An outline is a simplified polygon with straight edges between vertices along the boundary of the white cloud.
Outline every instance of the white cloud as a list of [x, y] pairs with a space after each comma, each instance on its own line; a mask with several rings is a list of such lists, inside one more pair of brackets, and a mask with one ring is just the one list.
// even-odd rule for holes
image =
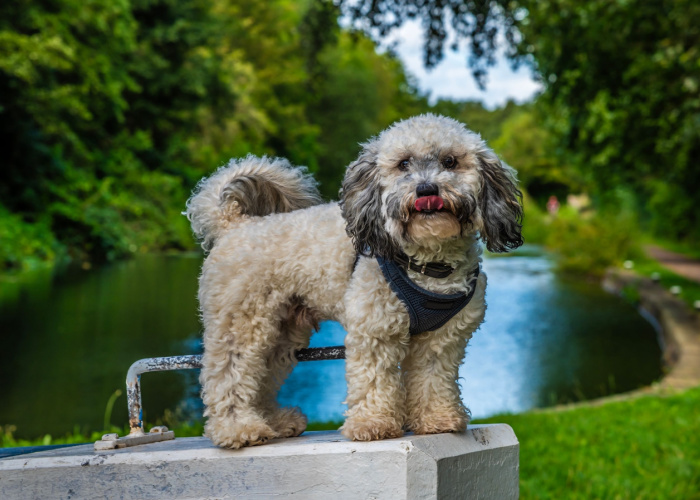
[[502, 53], [498, 55], [496, 65], [489, 68], [486, 90], [482, 91], [477, 86], [467, 65], [468, 52], [462, 47], [457, 53], [446, 47], [443, 60], [433, 70], [426, 70], [423, 65], [423, 32], [418, 20], [413, 20], [405, 23], [391, 35], [384, 47], [391, 46], [402, 61], [408, 72], [415, 77], [421, 90], [430, 92], [431, 101], [442, 98], [481, 100], [489, 108], [500, 106], [510, 98], [520, 103], [530, 99], [543, 87], [532, 79], [529, 68], [521, 68], [517, 71], [513, 71]]

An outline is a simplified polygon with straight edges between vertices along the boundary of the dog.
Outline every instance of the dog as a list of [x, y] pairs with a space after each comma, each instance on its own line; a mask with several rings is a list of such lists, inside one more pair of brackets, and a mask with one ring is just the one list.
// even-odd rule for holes
[[[204, 346], [201, 379], [206, 418], [205, 433], [217, 446], [233, 448], [262, 444], [273, 438], [298, 436], [306, 429], [307, 419], [298, 408], [281, 408], [276, 401], [276, 392], [295, 365], [295, 351], [308, 346], [311, 334], [321, 320], [338, 320], [346, 330], [347, 417], [340, 430], [347, 439], [365, 441], [399, 437], [406, 431], [422, 434], [465, 431], [470, 415], [461, 400], [457, 379], [467, 343], [484, 318], [486, 275], [479, 272], [482, 240], [491, 252], [504, 252], [522, 245], [522, 199], [514, 170], [501, 161], [478, 135], [451, 118], [427, 114], [397, 122], [361, 146], [360, 156], [347, 167], [338, 202], [322, 203], [314, 180], [303, 167], [294, 167], [285, 159], [250, 156], [232, 161], [198, 184], [184, 211], [207, 254], [198, 284]], [[404, 288], [421, 292], [417, 306], [399, 295]], [[447, 302], [457, 297], [460, 307], [446, 314]]]

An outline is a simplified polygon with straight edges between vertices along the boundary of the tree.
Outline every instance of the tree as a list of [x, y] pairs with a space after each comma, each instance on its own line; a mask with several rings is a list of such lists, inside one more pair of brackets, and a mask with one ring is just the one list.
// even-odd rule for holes
[[329, 0], [297, 2], [292, 0], [120, 0], [110, 3], [99, 0], [49, 0], [0, 3], [0, 128], [6, 148], [0, 173], [0, 268], [21, 267], [28, 256], [49, 261], [66, 252], [80, 259], [114, 258], [149, 249], [187, 247], [193, 244], [186, 219], [180, 215], [190, 187], [200, 178], [233, 157], [253, 153], [288, 157], [293, 163], [307, 165], [318, 174], [327, 197], [334, 198], [346, 164], [356, 153], [357, 143], [426, 104], [405, 75], [399, 62], [386, 54], [378, 54], [375, 45], [363, 34], [339, 29], [337, 7]]
[[527, 62], [542, 78], [547, 88], [539, 102], [545, 110], [548, 128], [558, 141], [561, 158], [575, 165], [596, 190], [601, 204], [614, 203], [614, 194], [621, 188], [636, 194], [640, 211], [648, 213], [652, 226], [659, 232], [678, 238], [700, 241], [700, 210], [695, 209], [695, 199], [700, 189], [700, 108], [700, 31], [696, 25], [700, 15], [700, 4], [692, 0], [627, 1], [592, 0], [583, 3], [575, 0], [477, 1], [453, 0], [359, 0], [347, 8], [359, 24], [379, 37], [412, 16], [420, 18], [426, 28], [426, 64], [430, 66], [441, 57], [447, 34], [444, 26], [448, 19], [461, 42], [469, 42], [471, 49], [470, 63], [478, 82], [484, 83], [484, 70], [493, 61], [497, 32], [505, 34], [507, 54], [515, 64]]
[[359, 33], [341, 33], [336, 45], [328, 46], [319, 56], [318, 64], [323, 67], [324, 78], [317, 80], [313, 86], [313, 91], [316, 98], [309, 107], [309, 118], [319, 128], [318, 178], [324, 195], [330, 199], [336, 199], [346, 167], [359, 154], [360, 144], [379, 132], [395, 121], [422, 111], [427, 108], [427, 100], [421, 96], [407, 78], [400, 63], [390, 56], [377, 54], [373, 42]]
[[556, 142], [550, 131], [543, 126], [543, 120], [536, 106], [530, 105], [518, 109], [515, 113], [511, 114], [502, 126], [501, 132], [498, 137], [492, 144], [506, 162], [517, 170], [520, 183], [524, 186], [531, 197], [543, 208], [551, 194], [563, 199], [570, 193], [580, 191], [583, 183], [579, 175], [571, 165], [561, 162], [555, 155]]

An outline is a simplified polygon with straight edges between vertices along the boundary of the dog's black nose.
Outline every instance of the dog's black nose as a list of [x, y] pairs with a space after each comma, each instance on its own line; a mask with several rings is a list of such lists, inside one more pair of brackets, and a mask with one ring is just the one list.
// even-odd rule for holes
[[439, 194], [439, 191], [437, 185], [430, 183], [423, 183], [418, 185], [416, 189], [416, 193], [418, 197], [431, 196], [435, 196]]

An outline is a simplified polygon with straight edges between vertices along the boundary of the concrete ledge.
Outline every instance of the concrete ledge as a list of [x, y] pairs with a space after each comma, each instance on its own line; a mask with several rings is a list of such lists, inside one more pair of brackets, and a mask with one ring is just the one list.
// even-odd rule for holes
[[225, 450], [215, 447], [207, 438], [183, 438], [125, 449], [95, 452], [92, 444], [29, 454], [0, 460], [0, 499], [47, 498], [130, 498], [151, 499], [208, 498], [391, 499], [513, 499], [518, 497], [519, 444], [513, 430], [505, 424], [471, 426], [466, 433], [419, 436], [408, 435], [402, 438], [364, 443], [347, 441], [338, 432], [309, 432], [297, 438], [274, 441], [266, 445], [238, 450]]

